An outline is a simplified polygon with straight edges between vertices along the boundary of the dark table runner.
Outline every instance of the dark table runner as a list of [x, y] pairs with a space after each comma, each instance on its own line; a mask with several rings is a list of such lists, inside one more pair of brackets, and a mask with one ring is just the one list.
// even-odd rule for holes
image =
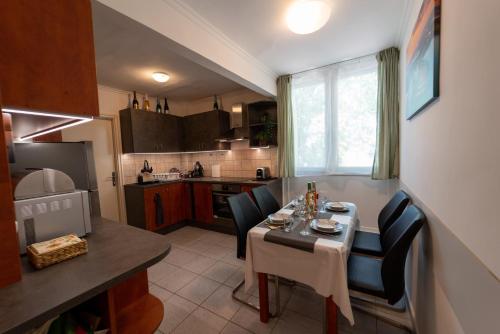
[[[318, 232], [310, 228], [309, 223], [306, 228], [311, 234], [303, 236], [299, 233], [303, 230], [304, 224], [300, 219], [300, 217], [293, 217], [294, 221], [290, 232], [286, 232], [281, 229], [273, 229], [268, 231], [264, 236], [264, 240], [270, 242], [314, 253], [314, 245], [317, 239], [320, 238], [342, 242], [345, 240], [347, 234], [348, 224], [341, 224], [343, 228], [342, 232], [335, 234], [327, 234]], [[349, 212], [320, 212], [316, 214], [315, 219], [330, 219], [334, 215], [347, 215], [353, 217], [355, 210], [349, 206]], [[266, 221], [265, 221], [257, 226], [267, 228]]]

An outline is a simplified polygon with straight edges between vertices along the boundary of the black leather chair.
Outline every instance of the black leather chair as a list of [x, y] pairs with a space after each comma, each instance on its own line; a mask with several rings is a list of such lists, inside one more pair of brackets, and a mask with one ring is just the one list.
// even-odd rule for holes
[[[264, 220], [263, 216], [253, 201], [248, 193], [245, 192], [229, 197], [228, 202], [233, 218], [235, 224], [237, 239], [237, 258], [245, 259], [246, 253], [246, 243], [248, 231], [255, 226]], [[245, 283], [244, 278], [232, 292], [232, 297], [236, 300], [246, 305], [258, 310], [258, 306], [252, 304], [238, 297], [237, 293], [244, 284]], [[279, 301], [279, 281], [277, 275], [275, 278], [275, 300]], [[279, 314], [279, 307], [280, 303], [277, 301], [276, 314]]]
[[379, 230], [380, 234], [362, 231], [356, 231], [351, 250], [353, 253], [357, 253], [381, 257], [384, 255], [384, 250], [382, 246], [381, 241], [385, 233], [401, 215], [409, 203], [411, 199], [408, 194], [401, 190], [399, 190], [384, 207], [379, 214], [378, 221]]
[[263, 217], [267, 217], [267, 216], [280, 210], [281, 208], [279, 203], [270, 191], [268, 187], [264, 185], [264, 186], [257, 187], [252, 189], [252, 192], [255, 198], [258, 207]]
[[361, 255], [351, 254], [348, 261], [348, 283], [350, 289], [362, 292], [386, 299], [391, 306], [396, 303], [404, 296], [405, 282], [405, 263], [408, 251], [414, 238], [423, 225], [426, 220], [424, 213], [416, 206], [410, 204], [396, 221], [384, 234], [382, 240], [382, 245], [385, 250], [383, 258], [368, 257]]

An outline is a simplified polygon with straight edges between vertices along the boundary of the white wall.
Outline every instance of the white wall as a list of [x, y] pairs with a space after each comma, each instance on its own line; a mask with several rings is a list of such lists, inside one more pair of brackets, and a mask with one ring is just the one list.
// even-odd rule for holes
[[[500, 88], [498, 81], [500, 77], [500, 46], [498, 34], [500, 30], [500, 2], [496, 0], [463, 0], [443, 1], [441, 28], [441, 92], [439, 100], [408, 122], [405, 117], [405, 96], [404, 91], [406, 47], [422, 2], [415, 0], [412, 4], [412, 8], [401, 49], [402, 87], [401, 146], [401, 181], [427, 209], [426, 214], [431, 215], [428, 230], [423, 233], [420, 242], [426, 244], [425, 250], [413, 258], [414, 276], [425, 276], [413, 280], [427, 281], [430, 285], [417, 290], [418, 283], [410, 288], [410, 293], [422, 333], [452, 333], [451, 328], [461, 328], [466, 332], [486, 333], [495, 331], [491, 308], [499, 309], [499, 301], [494, 306], [491, 296], [500, 296], [498, 280], [500, 276], [500, 220], [497, 206], [500, 199]], [[445, 249], [454, 242], [462, 247], [468, 259], [475, 259], [473, 264], [460, 266], [461, 259]], [[487, 292], [480, 291], [486, 302], [472, 303], [472, 296], [465, 298], [471, 288], [479, 290], [480, 286], [494, 287]], [[433, 307], [426, 307], [415, 302], [419, 298], [426, 299]], [[443, 327], [443, 320], [458, 322]], [[451, 240], [440, 244], [435, 241]], [[442, 316], [436, 317], [438, 311]]]

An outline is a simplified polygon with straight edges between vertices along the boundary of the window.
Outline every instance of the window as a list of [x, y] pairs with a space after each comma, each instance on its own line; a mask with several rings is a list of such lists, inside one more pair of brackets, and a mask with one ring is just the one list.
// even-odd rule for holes
[[370, 56], [355, 60], [301, 73], [293, 76], [292, 81], [292, 105], [294, 124], [295, 167], [297, 175], [344, 174], [369, 174], [372, 167], [376, 142], [376, 116], [378, 80], [377, 75], [377, 62], [374, 56]]

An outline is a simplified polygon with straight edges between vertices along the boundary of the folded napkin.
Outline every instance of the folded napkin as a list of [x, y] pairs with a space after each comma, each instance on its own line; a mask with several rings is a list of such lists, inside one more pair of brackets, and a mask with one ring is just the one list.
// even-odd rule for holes
[[294, 211], [293, 209], [282, 209], [275, 213], [278, 214], [286, 216], [290, 216], [293, 215]]

